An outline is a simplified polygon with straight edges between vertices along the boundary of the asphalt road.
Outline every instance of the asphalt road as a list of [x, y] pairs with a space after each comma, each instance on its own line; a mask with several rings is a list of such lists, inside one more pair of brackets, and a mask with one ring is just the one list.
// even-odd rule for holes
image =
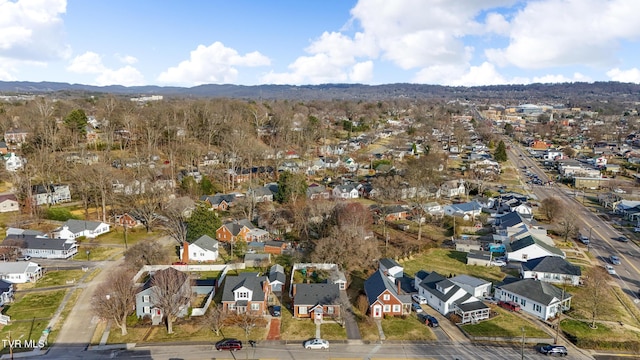
[[[623, 235], [606, 220], [600, 217], [605, 214], [594, 213], [582, 204], [584, 200], [584, 194], [579, 191], [575, 191], [563, 185], [555, 184], [551, 186], [531, 185], [523, 184], [525, 188], [534, 194], [539, 201], [549, 197], [554, 197], [562, 203], [565, 213], [573, 216], [581, 234], [591, 237], [589, 246], [584, 249], [594, 255], [595, 259], [592, 263], [602, 266], [610, 264], [609, 257], [617, 254], [621, 260], [621, 265], [614, 265], [617, 274], [612, 277], [636, 305], [640, 304], [638, 293], [640, 286], [640, 252], [637, 245], [633, 241], [623, 242], [615, 240]], [[524, 177], [522, 166], [527, 166], [530, 171], [537, 174], [540, 179], [548, 179], [548, 175], [540, 168], [537, 160], [532, 159], [521, 147], [514, 145], [507, 151], [513, 164], [518, 167]], [[584, 247], [583, 243], [577, 245]]]
[[[517, 345], [504, 347], [464, 344], [440, 343], [433, 343], [424, 344], [332, 344], [329, 350], [304, 350], [301, 344], [283, 345], [277, 344], [264, 346], [260, 344], [255, 348], [245, 348], [236, 352], [216, 351], [212, 345], [178, 346], [157, 346], [137, 348], [136, 350], [117, 350], [102, 352], [87, 352], [86, 359], [168, 359], [174, 360], [211, 359], [301, 359], [309, 360], [316, 359], [326, 360], [331, 359], [411, 359], [466, 360], [489, 359], [493, 360], [534, 359], [539, 359], [543, 356], [537, 352], [534, 346], [527, 345], [523, 348]], [[579, 352], [570, 352], [566, 359], [594, 359], [590, 355]]]

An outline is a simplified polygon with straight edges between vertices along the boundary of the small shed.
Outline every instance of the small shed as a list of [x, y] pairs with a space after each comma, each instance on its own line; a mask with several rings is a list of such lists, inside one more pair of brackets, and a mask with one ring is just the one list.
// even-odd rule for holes
[[471, 251], [467, 253], [467, 265], [489, 266], [491, 261], [491, 253], [487, 251]]

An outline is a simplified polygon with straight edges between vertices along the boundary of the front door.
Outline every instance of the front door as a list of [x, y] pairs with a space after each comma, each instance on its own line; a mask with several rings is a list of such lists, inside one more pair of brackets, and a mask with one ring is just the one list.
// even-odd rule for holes
[[373, 317], [376, 318], [381, 318], [382, 316], [382, 307], [379, 305], [374, 305], [373, 310]]

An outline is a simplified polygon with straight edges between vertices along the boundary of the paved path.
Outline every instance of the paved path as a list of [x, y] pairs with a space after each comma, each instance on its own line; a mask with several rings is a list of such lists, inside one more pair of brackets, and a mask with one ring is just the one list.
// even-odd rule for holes
[[267, 340], [280, 340], [280, 324], [281, 322], [279, 318], [272, 317], [270, 321], [270, 326], [269, 331], [267, 336]]
[[358, 340], [362, 339], [359, 328], [352, 310], [351, 302], [350, 302], [346, 291], [342, 290], [344, 291], [340, 291], [340, 301], [344, 306], [343, 317], [346, 329], [347, 339], [352, 340]]

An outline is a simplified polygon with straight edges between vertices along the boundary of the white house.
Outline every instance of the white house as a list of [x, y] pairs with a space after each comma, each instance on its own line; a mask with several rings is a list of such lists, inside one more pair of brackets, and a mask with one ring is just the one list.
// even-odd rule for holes
[[557, 248], [547, 244], [533, 236], [529, 235], [522, 238], [506, 244], [505, 245], [508, 260], [522, 262], [547, 256], [557, 256], [562, 258], [566, 258], [564, 252]]
[[415, 287], [419, 294], [427, 299], [427, 304], [440, 313], [444, 315], [457, 310], [465, 304], [473, 304], [472, 308], [477, 309], [477, 315], [475, 310], [471, 310], [474, 314], [472, 315], [473, 321], [485, 319], [489, 317], [489, 308], [478, 299], [454, 283], [450, 280], [435, 272], [419, 271], [415, 277]]
[[0, 262], [0, 279], [4, 280], [11, 283], [24, 283], [33, 282], [42, 277], [43, 273], [42, 268], [37, 263], [29, 261], [19, 261], [15, 262]]
[[219, 245], [218, 241], [206, 235], [203, 235], [191, 244], [185, 242], [180, 249], [180, 258], [182, 262], [195, 261], [202, 262], [217, 261], [219, 254]]
[[15, 195], [13, 194], [3, 194], [1, 195], [0, 196], [0, 213], [18, 211], [19, 209], [19, 204], [17, 199]]
[[359, 193], [357, 187], [352, 184], [349, 184], [345, 185], [339, 185], [335, 187], [332, 191], [332, 194], [334, 198], [341, 199], [355, 199], [359, 198]]
[[510, 301], [520, 304], [522, 310], [532, 315], [544, 320], [555, 317], [559, 313], [561, 305], [563, 312], [570, 308], [572, 295], [549, 283], [531, 279], [524, 279], [504, 285], [497, 286], [494, 295], [497, 300]]
[[449, 180], [442, 184], [440, 189], [442, 195], [449, 198], [459, 196], [463, 196], [466, 194], [466, 190], [465, 185], [463, 180]]
[[461, 217], [467, 220], [472, 219], [476, 217], [481, 214], [482, 210], [482, 204], [475, 200], [473, 201], [464, 203], [444, 205], [443, 210], [445, 215], [452, 216]]
[[579, 266], [572, 264], [565, 259], [555, 256], [548, 256], [530, 260], [521, 264], [520, 273], [522, 278], [527, 279], [535, 279], [540, 281], [561, 284], [566, 284], [576, 286], [580, 285], [581, 274], [581, 270]]
[[472, 276], [462, 274], [454, 277], [450, 279], [451, 282], [457, 285], [466, 291], [470, 294], [475, 297], [480, 298], [487, 296], [491, 293], [492, 283]]
[[395, 278], [403, 278], [404, 270], [402, 266], [394, 260], [390, 258], [384, 258], [379, 260], [379, 269], [387, 276]]
[[5, 167], [7, 171], [11, 172], [15, 172], [19, 169], [23, 167], [26, 162], [25, 160], [18, 156], [14, 153], [9, 153], [3, 156], [3, 157], [5, 161]]
[[525, 204], [521, 204], [513, 208], [513, 211], [516, 212], [524, 217], [528, 218], [532, 218], [533, 214], [533, 211], [531, 207]]
[[31, 194], [33, 203], [37, 206], [48, 204], [54, 204], [71, 201], [71, 197], [69, 185], [65, 184], [52, 184], [47, 186], [41, 185], [33, 185], [31, 190]]
[[92, 221], [69, 219], [59, 228], [53, 230], [53, 237], [61, 239], [76, 239], [83, 236], [87, 238], [95, 238], [110, 231], [110, 225], [106, 223], [96, 221]]

